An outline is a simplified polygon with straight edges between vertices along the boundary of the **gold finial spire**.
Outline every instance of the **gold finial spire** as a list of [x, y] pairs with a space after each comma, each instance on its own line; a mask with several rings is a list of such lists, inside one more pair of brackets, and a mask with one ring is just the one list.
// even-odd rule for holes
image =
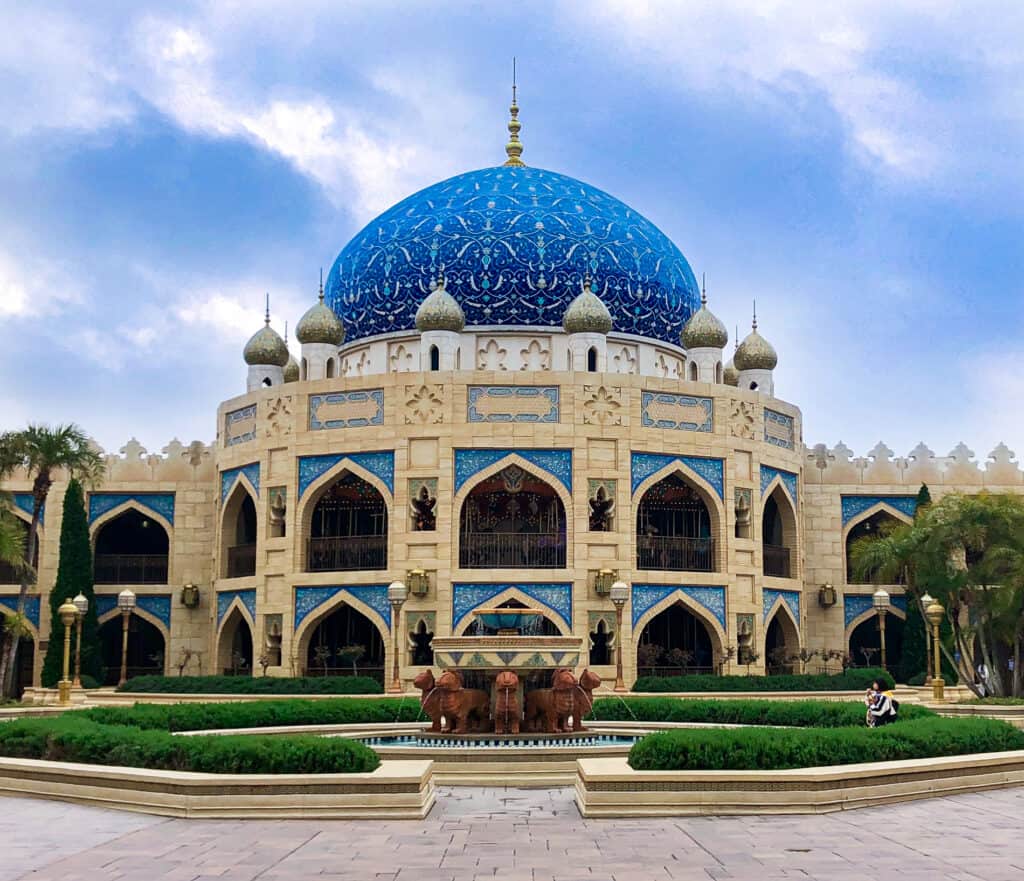
[[514, 56], [513, 61], [513, 73], [512, 102], [509, 109], [510, 119], [508, 123], [509, 139], [505, 147], [507, 156], [504, 166], [522, 167], [526, 165], [521, 159], [523, 147], [519, 139], [519, 133], [522, 124], [518, 121], [518, 114], [519, 110], [516, 98], [516, 60]]
[[702, 306], [706, 306], [707, 302], [706, 289], [706, 273], [702, 273], [701, 296], [701, 302]]
[[324, 299], [323, 274], [323, 270], [321, 266], [320, 270], [320, 274], [319, 293], [318, 298], [320, 303], [323, 303]]
[[756, 332], [758, 327], [756, 309], [756, 299], [753, 302], [753, 311], [752, 330]]
[[269, 292], [267, 292], [266, 295], [265, 320], [265, 325], [269, 327], [270, 323], [270, 315], [269, 296]]

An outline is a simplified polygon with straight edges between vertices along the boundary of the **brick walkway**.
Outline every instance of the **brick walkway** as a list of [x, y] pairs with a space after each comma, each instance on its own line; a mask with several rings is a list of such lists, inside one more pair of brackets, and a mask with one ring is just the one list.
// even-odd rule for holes
[[901, 881], [1021, 881], [1024, 877], [1024, 788], [813, 817], [582, 821], [567, 789], [546, 791], [461, 789], [446, 790], [425, 822], [217, 821], [168, 820], [42, 801], [0, 798], [0, 881], [29, 877], [38, 881], [200, 881], [293, 881], [321, 877], [330, 881], [658, 881], [814, 879], [897, 879]]

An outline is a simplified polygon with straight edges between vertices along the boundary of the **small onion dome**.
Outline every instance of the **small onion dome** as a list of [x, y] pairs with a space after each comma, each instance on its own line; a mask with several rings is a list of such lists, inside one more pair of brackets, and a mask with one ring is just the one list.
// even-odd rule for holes
[[730, 359], [725, 366], [723, 372], [723, 383], [732, 386], [738, 386], [739, 378], [739, 372], [734, 363], [733, 359]]
[[589, 277], [584, 279], [583, 290], [568, 306], [563, 316], [563, 327], [568, 334], [583, 333], [607, 334], [611, 331], [613, 324], [611, 315], [606, 305], [602, 301], [591, 289], [591, 281]]
[[298, 364], [293, 355], [290, 354], [287, 363], [284, 368], [283, 376], [285, 384], [286, 383], [298, 381], [300, 377], [300, 369]]
[[726, 327], [707, 307], [707, 301], [706, 292], [702, 289], [700, 309], [691, 316], [685, 325], [680, 335], [681, 343], [687, 350], [697, 348], [724, 348], [728, 341], [728, 335]]
[[444, 279], [442, 278], [437, 282], [431, 284], [431, 292], [418, 307], [415, 318], [415, 326], [420, 332], [435, 331], [461, 332], [465, 325], [465, 315], [460, 305], [445, 289]]
[[773, 370], [776, 366], [779, 359], [773, 346], [757, 332], [756, 312], [752, 324], [752, 331], [740, 344], [737, 348], [734, 355], [734, 363], [737, 371], [754, 370]]
[[246, 363], [251, 366], [258, 365], [267, 365], [283, 367], [287, 364], [289, 357], [289, 352], [285, 343], [281, 336], [269, 326], [269, 317], [267, 317], [265, 326], [252, 336], [245, 346], [243, 354]]
[[339, 346], [344, 342], [345, 332], [343, 324], [334, 312], [324, 302], [323, 288], [321, 283], [319, 299], [302, 317], [297, 324], [295, 332], [299, 342], [303, 344], [319, 343]]

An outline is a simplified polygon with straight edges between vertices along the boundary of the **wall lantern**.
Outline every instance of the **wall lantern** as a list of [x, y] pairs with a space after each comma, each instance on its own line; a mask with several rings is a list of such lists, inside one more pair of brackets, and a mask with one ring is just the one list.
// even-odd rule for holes
[[193, 609], [197, 608], [200, 603], [200, 591], [198, 586], [192, 583], [188, 583], [183, 586], [181, 593], [181, 602], [186, 608]]
[[427, 595], [429, 588], [429, 576], [425, 570], [418, 568], [407, 571], [406, 584], [410, 593], [415, 596], [422, 597]]
[[612, 569], [602, 568], [595, 573], [594, 586], [596, 593], [600, 596], [605, 596], [609, 594], [610, 590], [618, 575], [617, 571]]
[[834, 606], [837, 602], [837, 592], [832, 584], [826, 583], [821, 586], [819, 590], [819, 605], [824, 608], [828, 608]]

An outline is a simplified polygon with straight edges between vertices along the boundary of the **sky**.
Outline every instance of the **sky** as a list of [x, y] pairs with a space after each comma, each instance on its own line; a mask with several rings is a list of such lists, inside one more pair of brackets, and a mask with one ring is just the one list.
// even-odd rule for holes
[[628, 0], [492, 3], [233, 0], [222, 2], [0, 2], [0, 427], [76, 421], [111, 452], [134, 436], [152, 453], [172, 440], [213, 440], [217, 404], [245, 391], [244, 342], [260, 325], [265, 290], [280, 332], [314, 301], [319, 273], [363, 225], [400, 198], [449, 175], [502, 162], [513, 53], [517, 56], [524, 162], [586, 180], [636, 208], [672, 238], [706, 281], [712, 310], [744, 336], [756, 298], [760, 330], [779, 350], [775, 392], [803, 409], [805, 443], [845, 446], [864, 456], [881, 440], [899, 456], [921, 443], [943, 456], [962, 439], [982, 463], [999, 440], [1024, 455], [1024, 6], [1018, 2], [679, 2]]

